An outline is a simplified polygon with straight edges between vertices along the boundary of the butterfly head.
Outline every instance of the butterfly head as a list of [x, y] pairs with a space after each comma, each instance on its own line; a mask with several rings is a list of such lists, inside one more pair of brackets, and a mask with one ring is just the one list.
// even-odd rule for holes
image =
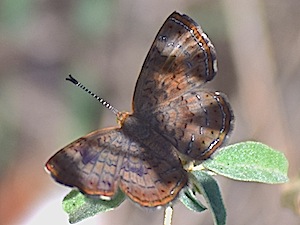
[[117, 115], [117, 122], [120, 127], [122, 127], [122, 126], [124, 123], [126, 119], [130, 114], [129, 112], [118, 112]]

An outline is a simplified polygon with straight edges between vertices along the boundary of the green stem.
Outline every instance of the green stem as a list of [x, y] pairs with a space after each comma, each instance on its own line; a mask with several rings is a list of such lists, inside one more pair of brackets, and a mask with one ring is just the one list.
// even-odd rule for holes
[[167, 225], [171, 225], [172, 223], [173, 207], [171, 206], [167, 206], [169, 207], [165, 208], [164, 215], [164, 223], [162, 224]]

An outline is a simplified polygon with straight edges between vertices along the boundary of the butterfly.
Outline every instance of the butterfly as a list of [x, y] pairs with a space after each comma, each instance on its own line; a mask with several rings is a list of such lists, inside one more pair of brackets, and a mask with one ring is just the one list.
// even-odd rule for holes
[[[165, 206], [171, 203], [188, 183], [188, 172], [183, 168], [182, 160], [191, 161], [199, 161], [207, 159], [222, 145], [230, 132], [233, 124], [233, 113], [225, 95], [219, 92], [203, 90], [203, 85], [215, 77], [217, 70], [216, 50], [199, 25], [186, 15], [174, 11], [166, 20], [159, 31], [152, 45], [143, 65], [135, 87], [132, 106], [132, 112], [120, 112], [102, 99], [96, 96], [102, 104], [113, 111], [117, 115], [118, 126], [97, 130], [75, 141], [63, 148], [50, 158], [46, 164], [46, 168], [58, 183], [77, 188], [86, 195], [112, 198], [119, 189], [123, 192], [133, 201], [144, 207], [152, 207]], [[94, 95], [70, 75], [69, 80]]]

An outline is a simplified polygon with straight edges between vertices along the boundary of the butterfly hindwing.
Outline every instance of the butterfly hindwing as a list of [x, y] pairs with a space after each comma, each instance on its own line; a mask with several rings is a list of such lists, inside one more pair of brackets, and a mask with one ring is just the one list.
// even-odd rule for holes
[[232, 128], [233, 115], [229, 104], [225, 95], [219, 92], [199, 91], [189, 91], [182, 96], [160, 105], [156, 110], [151, 112], [151, 114], [147, 119], [145, 116], [145, 120], [152, 124], [153, 128], [174, 145], [179, 152], [185, 155], [190, 159], [199, 160], [207, 159], [215, 150], [223, 144]]
[[158, 133], [149, 127], [149, 125], [138, 119], [133, 116], [129, 116], [124, 122], [124, 123], [122, 128], [128, 144], [124, 145], [126, 153], [121, 171], [121, 177], [120, 186], [121, 190], [135, 202], [139, 203], [140, 205], [148, 207], [163, 206], [175, 199], [178, 195], [180, 191], [187, 183], [187, 173], [183, 168], [173, 145], [167, 141]]

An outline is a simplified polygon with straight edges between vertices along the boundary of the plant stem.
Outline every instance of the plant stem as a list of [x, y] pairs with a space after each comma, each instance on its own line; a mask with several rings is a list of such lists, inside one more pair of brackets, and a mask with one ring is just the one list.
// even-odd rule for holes
[[172, 206], [168, 206], [165, 210], [164, 217], [164, 223], [162, 224], [167, 225], [171, 225], [172, 223], [173, 208]]

